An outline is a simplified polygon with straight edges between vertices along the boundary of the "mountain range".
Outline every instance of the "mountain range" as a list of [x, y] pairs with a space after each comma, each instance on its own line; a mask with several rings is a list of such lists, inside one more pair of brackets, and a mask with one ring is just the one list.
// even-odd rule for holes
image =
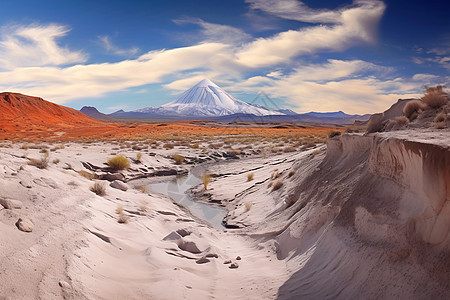
[[121, 120], [132, 119], [138, 119], [147, 120], [151, 119], [164, 120], [189, 120], [196, 119], [223, 122], [235, 122], [239, 121], [248, 122], [296, 122], [319, 123], [344, 124], [353, 124], [356, 120], [363, 121], [367, 121], [371, 115], [348, 115], [341, 111], [328, 113], [322, 113], [312, 112], [304, 114], [299, 114], [289, 109], [281, 109], [271, 110], [261, 105], [248, 103], [235, 98], [217, 85], [208, 79], [204, 79], [184, 92], [175, 100], [166, 104], [158, 106], [152, 106], [137, 110], [126, 112], [122, 110], [109, 114], [103, 114], [93, 107], [83, 107], [80, 111], [91, 117], [104, 120], [113, 120], [116, 118]]

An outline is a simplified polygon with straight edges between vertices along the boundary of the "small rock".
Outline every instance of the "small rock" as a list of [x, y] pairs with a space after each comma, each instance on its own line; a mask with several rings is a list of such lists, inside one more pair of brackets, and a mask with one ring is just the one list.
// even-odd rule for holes
[[238, 256], [237, 255], [236, 260], [241, 260], [241, 258], [242, 257]]
[[224, 264], [230, 264], [233, 262], [231, 260], [228, 260], [224, 261]]
[[237, 262], [233, 263], [228, 267], [231, 269], [236, 269], [240, 266], [236, 263]]
[[2, 198], [0, 198], [0, 205], [7, 209], [21, 209], [22, 207], [22, 202], [17, 200], [8, 199]]
[[61, 280], [63, 281], [59, 281], [59, 283], [58, 283], [60, 287], [67, 289], [70, 289], [70, 285], [65, 281]]
[[210, 260], [208, 258], [204, 257], [201, 258], [195, 262], [198, 264], [202, 264], [210, 262]]
[[101, 179], [109, 181], [121, 180], [122, 182], [125, 178], [125, 176], [123, 174], [119, 173], [108, 173], [110, 172], [106, 173], [97, 174], [100, 178], [98, 179]]
[[205, 257], [210, 258], [218, 258], [218, 255], [214, 253], [209, 253], [205, 255], [207, 256]]
[[180, 236], [184, 237], [191, 234], [191, 232], [186, 229], [180, 229], [176, 231]]
[[125, 183], [119, 180], [115, 180], [110, 183], [110, 185], [111, 187], [122, 190], [123, 191], [127, 191], [128, 189], [128, 185]]
[[25, 219], [19, 218], [15, 225], [16, 225], [18, 229], [24, 232], [32, 232], [33, 230], [33, 224], [30, 219]]
[[26, 180], [21, 180], [19, 183], [23, 186], [27, 188], [32, 188], [32, 186], [30, 182]]

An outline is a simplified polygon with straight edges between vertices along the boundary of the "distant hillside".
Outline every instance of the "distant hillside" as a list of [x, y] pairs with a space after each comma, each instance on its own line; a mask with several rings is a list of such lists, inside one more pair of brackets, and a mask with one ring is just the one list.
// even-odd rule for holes
[[98, 124], [102, 122], [93, 118], [92, 118], [74, 109], [53, 103], [45, 100], [41, 98], [29, 96], [17, 93], [5, 92], [0, 93], [0, 126], [2, 130], [8, 130], [12, 129], [36, 127], [45, 127], [56, 124], [67, 126], [73, 126], [83, 124]]

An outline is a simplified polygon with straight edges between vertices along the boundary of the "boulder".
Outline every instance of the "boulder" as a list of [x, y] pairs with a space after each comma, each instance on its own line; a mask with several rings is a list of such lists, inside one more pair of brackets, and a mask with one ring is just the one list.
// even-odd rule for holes
[[31, 220], [24, 218], [26, 219], [19, 218], [15, 225], [16, 225], [18, 229], [24, 232], [31, 232], [33, 231], [33, 227], [34, 225]]
[[22, 206], [22, 202], [18, 200], [14, 200], [5, 198], [0, 198], [0, 205], [7, 209], [21, 209], [23, 205]]
[[106, 180], [111, 182], [117, 180], [123, 181], [125, 180], [125, 176], [121, 173], [112, 173], [109, 172], [105, 173], [97, 174], [99, 178], [99, 179]]
[[128, 185], [125, 183], [119, 180], [115, 180], [110, 183], [110, 185], [111, 187], [122, 190], [123, 191], [127, 191], [128, 189]]

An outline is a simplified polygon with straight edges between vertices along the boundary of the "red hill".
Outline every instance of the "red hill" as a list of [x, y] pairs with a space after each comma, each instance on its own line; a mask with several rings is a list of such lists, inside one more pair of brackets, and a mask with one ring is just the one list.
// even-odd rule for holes
[[64, 125], [95, 124], [102, 123], [97, 120], [93, 119], [74, 109], [53, 103], [45, 100], [41, 98], [24, 95], [17, 93], [12, 93], [7, 92], [3, 93], [0, 93], [0, 123], [7, 123], [11, 126], [19, 125], [20, 126], [32, 125], [53, 124]]

